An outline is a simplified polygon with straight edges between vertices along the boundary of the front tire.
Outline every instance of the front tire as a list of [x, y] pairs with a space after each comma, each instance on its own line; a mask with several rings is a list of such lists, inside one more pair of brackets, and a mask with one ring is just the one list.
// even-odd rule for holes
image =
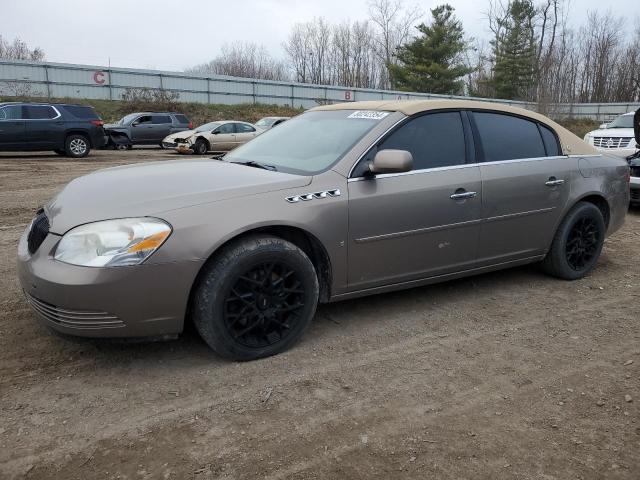
[[73, 134], [68, 136], [65, 142], [65, 151], [66, 155], [72, 158], [84, 158], [89, 154], [90, 150], [90, 144], [88, 139], [84, 135], [78, 134]]
[[550, 250], [542, 263], [542, 267], [545, 272], [556, 277], [567, 280], [575, 280], [583, 277], [593, 270], [599, 258], [604, 242], [606, 228], [602, 212], [594, 204], [586, 202], [580, 202], [571, 209], [560, 225], [554, 237]]
[[205, 155], [209, 149], [206, 141], [202, 139], [198, 139], [195, 143], [193, 147], [193, 150], [196, 155]]
[[205, 265], [194, 293], [193, 302], [193, 317], [195, 326], [203, 339], [220, 356], [233, 360], [246, 361], [274, 355], [287, 349], [299, 339], [309, 325], [315, 313], [319, 293], [318, 278], [312, 263], [304, 252], [293, 244], [277, 237], [267, 236], [250, 236], [229, 245]]

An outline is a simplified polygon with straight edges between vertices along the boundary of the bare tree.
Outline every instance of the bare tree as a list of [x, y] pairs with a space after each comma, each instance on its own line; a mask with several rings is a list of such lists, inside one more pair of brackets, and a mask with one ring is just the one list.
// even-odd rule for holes
[[390, 88], [390, 78], [387, 66], [397, 63], [396, 53], [399, 46], [405, 44], [411, 37], [412, 30], [424, 12], [416, 6], [405, 9], [402, 0], [369, 0], [369, 17], [376, 30], [374, 39], [375, 49], [379, 62], [381, 62], [379, 76], [379, 88]]
[[267, 51], [265, 47], [252, 43], [246, 43], [238, 42], [238, 43], [223, 45], [221, 49], [221, 53], [209, 62], [187, 69], [187, 73], [208, 74], [214, 74], [271, 80], [289, 80], [286, 65], [282, 62], [274, 59]]
[[45, 57], [45, 53], [41, 48], [37, 47], [30, 49], [27, 44], [18, 38], [15, 38], [11, 43], [0, 35], [0, 59], [17, 60], [22, 60], [43, 61]]

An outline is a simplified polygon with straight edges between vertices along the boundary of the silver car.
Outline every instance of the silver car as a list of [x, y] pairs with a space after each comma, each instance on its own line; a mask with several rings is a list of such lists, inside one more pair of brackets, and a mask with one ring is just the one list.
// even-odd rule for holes
[[311, 322], [318, 302], [330, 302], [433, 283], [529, 263], [539, 263], [547, 273], [565, 280], [579, 279], [595, 268], [605, 237], [622, 226], [629, 201], [629, 167], [625, 161], [599, 152], [556, 123], [539, 114], [507, 106], [481, 102], [443, 100], [362, 102], [318, 107], [296, 117], [227, 154], [223, 160], [170, 161], [105, 169], [74, 180], [39, 212], [18, 243], [19, 277], [28, 302], [49, 326], [63, 333], [96, 337], [177, 335], [187, 320], [193, 321], [204, 340], [222, 357], [247, 361], [281, 352], [296, 342]]

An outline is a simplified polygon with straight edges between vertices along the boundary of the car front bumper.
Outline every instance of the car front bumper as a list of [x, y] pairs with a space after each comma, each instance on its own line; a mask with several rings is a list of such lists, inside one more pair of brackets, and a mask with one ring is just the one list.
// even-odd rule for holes
[[48, 327], [66, 334], [90, 337], [138, 337], [172, 335], [182, 332], [191, 287], [202, 262], [189, 261], [158, 264], [144, 264], [136, 266], [103, 268], [75, 266], [54, 260], [51, 254], [60, 237], [50, 233], [32, 256], [27, 249], [27, 232], [25, 231], [18, 245], [18, 276], [28, 303]]
[[175, 147], [177, 152], [182, 153], [193, 153], [193, 150], [192, 145], [185, 143], [178, 143], [176, 147]]

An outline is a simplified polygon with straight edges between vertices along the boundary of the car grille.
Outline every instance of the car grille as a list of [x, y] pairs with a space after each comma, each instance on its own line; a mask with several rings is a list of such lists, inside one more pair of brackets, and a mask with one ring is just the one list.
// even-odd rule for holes
[[28, 249], [31, 254], [35, 253], [44, 241], [49, 232], [50, 225], [47, 217], [42, 208], [37, 213], [37, 215], [31, 225], [31, 227], [27, 237], [27, 243]]
[[163, 146], [166, 148], [174, 148], [176, 147], [176, 143], [174, 142], [162, 142]]
[[636, 202], [640, 202], [640, 189], [631, 189], [630, 193], [630, 197], [632, 201]]
[[631, 166], [630, 169], [630, 175], [633, 177], [640, 177], [640, 166]]
[[633, 139], [632, 137], [594, 137], [594, 145], [595, 147], [607, 149], [608, 148], [614, 149], [615, 148], [627, 148]]
[[79, 311], [60, 308], [40, 300], [30, 295], [25, 292], [25, 296], [30, 306], [39, 314], [46, 319], [64, 327], [90, 329], [123, 327], [125, 323], [117, 317], [106, 312], [94, 311]]

